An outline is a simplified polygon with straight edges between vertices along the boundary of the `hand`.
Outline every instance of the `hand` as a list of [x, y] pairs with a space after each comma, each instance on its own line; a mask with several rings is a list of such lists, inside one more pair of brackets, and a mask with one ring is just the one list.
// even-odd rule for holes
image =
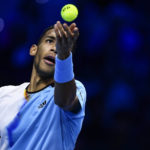
[[74, 47], [79, 36], [79, 32], [78, 28], [77, 28], [75, 23], [72, 23], [69, 27], [65, 22], [63, 25], [59, 22], [61, 21], [56, 21], [58, 22], [54, 25], [54, 29], [56, 34], [56, 48], [57, 54], [59, 59], [63, 59], [62, 60], [67, 58], [70, 54], [70, 53], [73, 49], [73, 47]]

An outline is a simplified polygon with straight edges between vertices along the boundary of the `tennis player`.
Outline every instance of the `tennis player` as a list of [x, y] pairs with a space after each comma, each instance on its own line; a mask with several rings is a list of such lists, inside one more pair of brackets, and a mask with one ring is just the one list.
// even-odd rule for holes
[[33, 67], [30, 82], [15, 86], [10, 85], [6, 86], [0, 88], [0, 150], [73, 150], [78, 136], [82, 126], [82, 124], [85, 114], [86, 90], [81, 82], [75, 79], [73, 70], [72, 51], [79, 36], [79, 30], [75, 23], [72, 23], [69, 27], [66, 23], [62, 24], [59, 20], [54, 26], [48, 28], [42, 35], [37, 43], [32, 45], [30, 49], [30, 55], [34, 57]]

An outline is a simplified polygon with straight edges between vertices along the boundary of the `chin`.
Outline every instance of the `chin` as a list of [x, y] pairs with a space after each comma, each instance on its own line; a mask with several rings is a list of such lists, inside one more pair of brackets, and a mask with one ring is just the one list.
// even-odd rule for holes
[[52, 66], [48, 66], [45, 64], [36, 64], [35, 67], [36, 71], [39, 75], [40, 77], [45, 79], [46, 77], [46, 79], [49, 78], [53, 78], [54, 76], [55, 66], [54, 65]]
[[47, 79], [50, 78], [48, 79], [54, 78], [54, 72], [40, 72], [40, 74], [39, 74], [41, 78], [46, 79]]
[[53, 78], [54, 76], [54, 68], [48, 68], [50, 69], [44, 68], [42, 68], [38, 70], [38, 75], [39, 73], [40, 77], [48, 79], [46, 78]]

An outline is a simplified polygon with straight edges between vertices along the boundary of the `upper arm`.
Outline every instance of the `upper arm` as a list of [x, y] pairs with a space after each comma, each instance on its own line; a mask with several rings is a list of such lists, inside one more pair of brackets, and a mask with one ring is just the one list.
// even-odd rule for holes
[[74, 113], [78, 113], [80, 111], [81, 107], [81, 105], [79, 101], [77, 96], [76, 95], [75, 99], [70, 107], [66, 108], [63, 109]]
[[76, 86], [75, 81], [74, 79], [70, 81], [65, 83], [57, 83], [55, 80], [55, 84], [54, 97], [55, 104], [64, 109], [68, 109], [68, 107], [70, 107], [73, 103], [75, 99], [76, 95]]
[[85, 88], [82, 83], [76, 80], [76, 96], [74, 100], [71, 105], [67, 108], [63, 108], [64, 110], [69, 111], [74, 113], [78, 113], [82, 108], [83, 112], [85, 111], [86, 95], [86, 91]]

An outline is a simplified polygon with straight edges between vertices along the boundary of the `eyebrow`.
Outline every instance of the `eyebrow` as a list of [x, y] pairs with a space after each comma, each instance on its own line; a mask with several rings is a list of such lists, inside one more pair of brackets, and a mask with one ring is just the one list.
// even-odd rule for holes
[[46, 36], [46, 38], [50, 38], [54, 40], [55, 40], [57, 39], [53, 36]]

